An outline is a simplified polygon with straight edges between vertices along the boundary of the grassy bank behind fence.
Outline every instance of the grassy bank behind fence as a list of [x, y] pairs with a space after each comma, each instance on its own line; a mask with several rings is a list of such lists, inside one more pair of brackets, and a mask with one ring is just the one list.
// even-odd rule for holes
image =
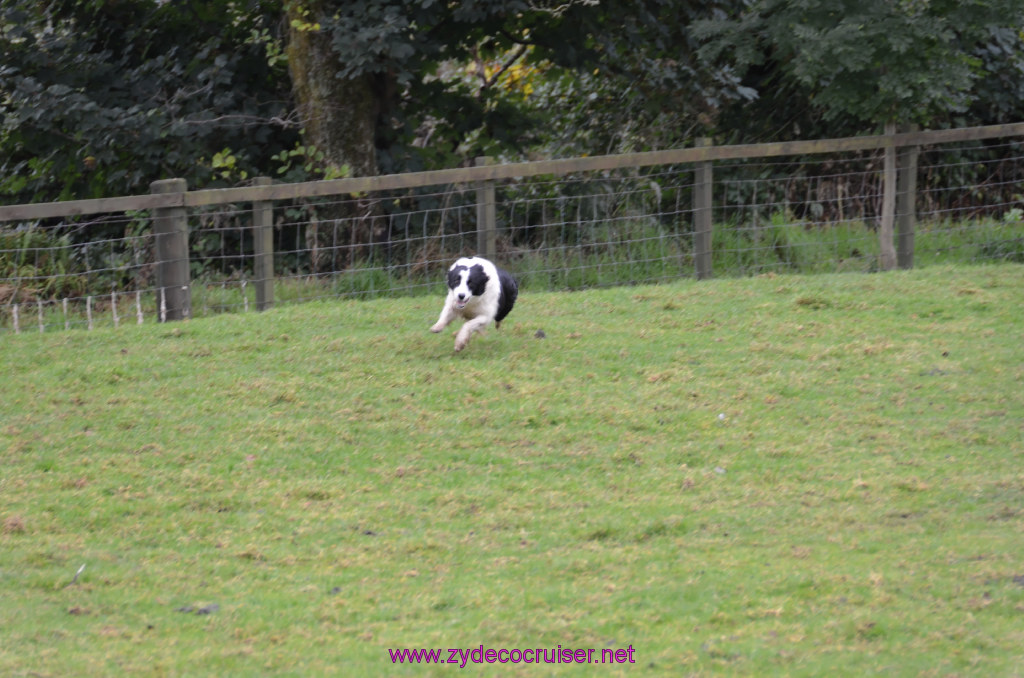
[[[499, 262], [515, 273], [523, 290], [536, 292], [574, 290], [672, 281], [694, 277], [692, 233], [662, 226], [643, 216], [588, 231], [588, 238], [571, 243], [538, 243], [530, 250], [505, 245]], [[119, 282], [114, 292], [110, 282], [95, 282], [66, 270], [76, 258], [71, 255], [44, 260], [63, 265], [56, 283], [46, 277], [58, 272], [29, 265], [31, 254], [19, 254], [0, 270], [0, 331], [35, 332], [75, 327], [86, 328], [159, 321], [161, 314], [161, 298], [148, 267], [136, 269], [137, 281]], [[794, 223], [792, 217], [778, 213], [760, 223], [717, 224], [713, 241], [713, 275], [722, 278], [772, 273], [877, 272], [879, 258], [877, 232], [862, 221], [830, 224]], [[433, 252], [433, 259], [402, 262], [387, 253], [356, 261], [342, 271], [317, 273], [278, 270], [274, 288], [274, 303], [284, 305], [325, 298], [366, 299], [439, 294], [443, 288], [444, 271], [452, 260], [471, 251], [454, 250], [449, 253]], [[914, 266], [1011, 262], [1024, 263], [1024, 220], [1013, 210], [1003, 219], [918, 224]], [[227, 275], [200, 274], [191, 284], [192, 317], [255, 310], [257, 303], [251, 270], [242, 269]], [[70, 298], [55, 297], [49, 290], [56, 287], [79, 290]], [[201, 259], [192, 262], [197, 272], [205, 269]], [[470, 241], [455, 239], [470, 248]]]
[[5, 337], [0, 346], [6, 394], [0, 403], [0, 673], [13, 676], [112, 675], [452, 675], [459, 666], [394, 665], [389, 649], [450, 649], [629, 649], [635, 664], [599, 665], [502, 663], [501, 675], [860, 675], [1014, 675], [1024, 663], [1024, 395], [1023, 268], [1005, 265], [942, 267], [874, 275], [769, 276], [565, 293], [525, 292], [507, 321], [454, 355], [450, 333], [430, 334], [440, 297], [317, 302], [250, 315], [233, 314], [170, 324]]

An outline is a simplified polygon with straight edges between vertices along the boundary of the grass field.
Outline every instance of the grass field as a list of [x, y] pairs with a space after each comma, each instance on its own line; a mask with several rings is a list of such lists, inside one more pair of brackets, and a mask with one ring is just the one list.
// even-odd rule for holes
[[[525, 293], [507, 322], [454, 355], [451, 334], [429, 334], [442, 300], [434, 297], [325, 302], [175, 323], [0, 337], [4, 389], [0, 414], [0, 674], [14, 676], [125, 675], [453, 675], [484, 670], [490, 675], [942, 675], [1013, 676], [1024, 669], [1024, 266], [998, 265], [868, 275], [774, 276], [564, 293]], [[388, 648], [476, 649], [632, 649], [633, 664], [394, 665]]]

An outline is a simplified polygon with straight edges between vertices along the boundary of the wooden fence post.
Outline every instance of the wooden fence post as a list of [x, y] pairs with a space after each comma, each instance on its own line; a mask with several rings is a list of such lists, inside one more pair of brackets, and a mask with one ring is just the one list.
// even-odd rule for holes
[[[698, 280], [712, 278], [713, 191], [713, 179], [712, 164], [709, 160], [696, 163], [693, 196], [694, 256], [695, 260], [696, 276]], [[699, 147], [711, 146], [713, 141], [709, 138], [702, 137], [695, 140], [695, 145]]]
[[[274, 279], [273, 220], [273, 202], [260, 200], [252, 203], [252, 216], [254, 251], [254, 281], [257, 311], [262, 311], [272, 307], [274, 299]], [[272, 179], [268, 177], [257, 177], [254, 181], [255, 186], [267, 186], [272, 184]]]
[[894, 223], [896, 207], [896, 176], [897, 172], [896, 149], [891, 140], [896, 131], [895, 123], [885, 123], [884, 131], [887, 143], [884, 148], [884, 160], [882, 209], [878, 233], [879, 241], [879, 262], [880, 270], [887, 271], [894, 270], [898, 262], [894, 243]]
[[157, 291], [166, 306], [166, 312], [160, 320], [178, 320], [190, 317], [191, 309], [188, 233], [187, 210], [184, 206], [184, 194], [187, 190], [187, 182], [183, 179], [170, 179], [152, 182], [150, 186], [151, 193], [182, 193], [182, 206], [153, 209], [153, 230], [155, 238]]
[[[919, 146], [905, 146], [898, 149], [897, 157], [897, 194], [896, 198], [897, 230], [897, 263], [900, 269], [912, 269], [914, 264], [917, 178]], [[910, 125], [903, 128], [903, 132], [917, 132], [917, 125]]]
[[[476, 184], [477, 222], [477, 254], [486, 258], [493, 259], [496, 253], [496, 220], [495, 185], [493, 181], [481, 181]], [[475, 159], [475, 166], [484, 166], [493, 164], [493, 158], [486, 156], [480, 156]]]

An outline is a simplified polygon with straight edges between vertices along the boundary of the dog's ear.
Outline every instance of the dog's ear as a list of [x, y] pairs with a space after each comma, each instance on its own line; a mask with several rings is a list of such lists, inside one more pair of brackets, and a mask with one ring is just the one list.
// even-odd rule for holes
[[469, 269], [469, 275], [467, 280], [467, 284], [471, 292], [475, 296], [482, 296], [486, 288], [489, 278], [481, 264], [476, 264]]

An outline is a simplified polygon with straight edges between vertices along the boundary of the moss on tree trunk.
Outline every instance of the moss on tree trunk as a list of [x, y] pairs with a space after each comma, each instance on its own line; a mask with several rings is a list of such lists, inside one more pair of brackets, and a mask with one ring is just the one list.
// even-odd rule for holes
[[370, 74], [356, 79], [339, 79], [336, 74], [341, 70], [336, 53], [331, 49], [331, 33], [318, 27], [315, 20], [321, 13], [321, 2], [303, 4], [293, 3], [288, 4], [288, 18], [291, 26], [287, 51], [293, 93], [306, 130], [307, 139], [338, 166], [348, 165], [354, 176], [376, 175], [376, 165], [374, 140], [378, 106]]
[[[307, 142], [323, 153], [329, 163], [337, 168], [348, 167], [352, 176], [368, 176], [377, 174], [375, 139], [378, 112], [381, 108], [372, 74], [350, 79], [336, 77], [341, 68], [331, 44], [330, 32], [322, 29], [322, 3], [315, 1], [302, 4], [288, 3], [289, 37], [287, 53], [293, 93], [303, 124]], [[386, 236], [385, 230], [374, 225], [382, 222], [372, 196], [348, 203], [316, 206], [315, 215], [307, 228], [306, 241], [311, 251], [312, 269], [319, 272], [344, 268], [357, 259], [369, 256], [369, 246]]]

